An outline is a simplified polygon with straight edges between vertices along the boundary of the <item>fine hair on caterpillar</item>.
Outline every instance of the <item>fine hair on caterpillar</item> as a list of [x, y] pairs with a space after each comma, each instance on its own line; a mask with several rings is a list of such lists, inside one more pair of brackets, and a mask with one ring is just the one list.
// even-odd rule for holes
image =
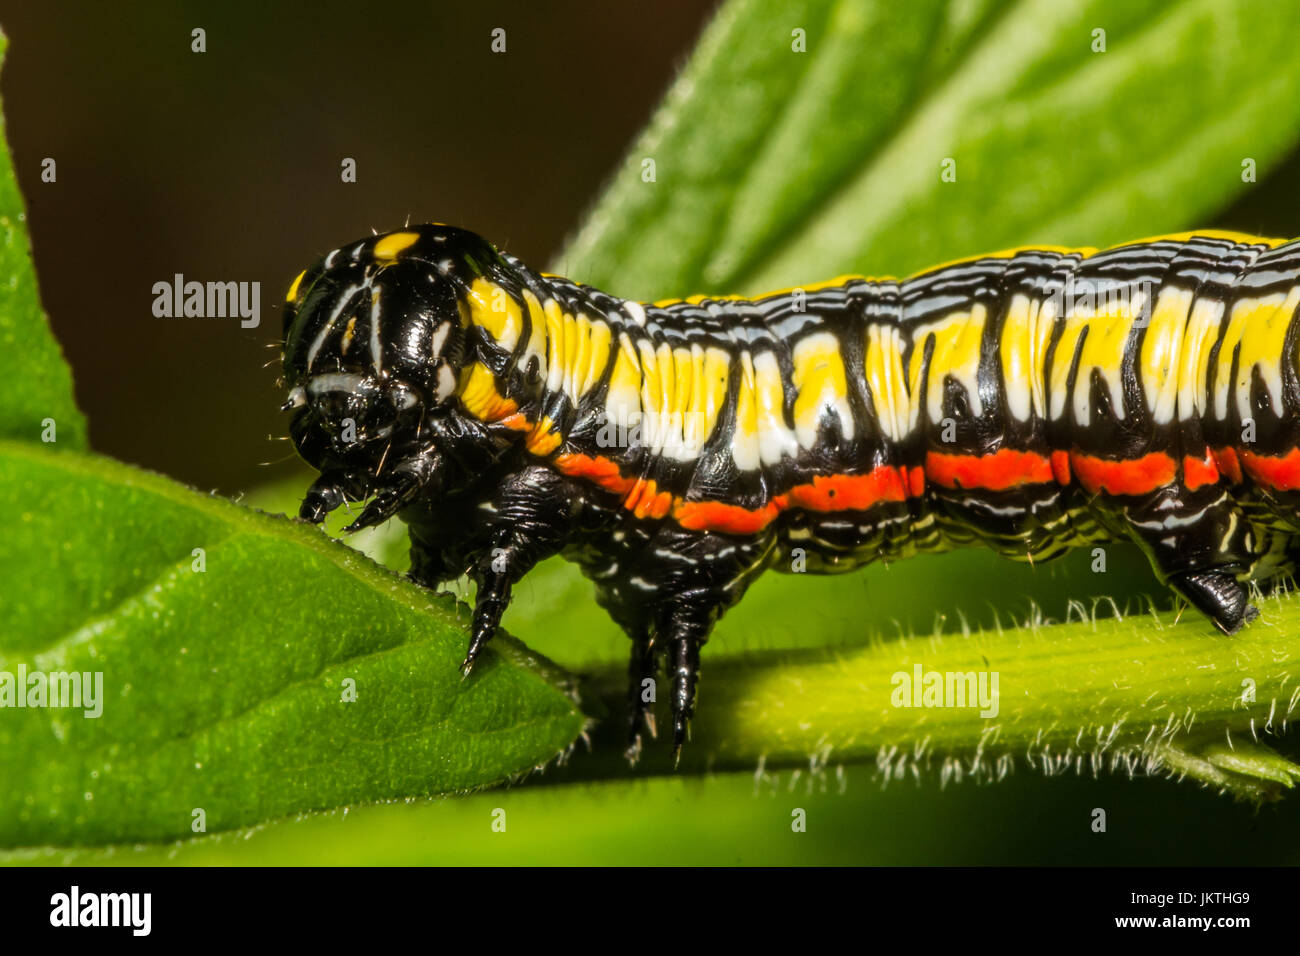
[[346, 500], [368, 500], [352, 530], [399, 517], [410, 527], [413, 580], [430, 587], [468, 574], [478, 585], [466, 671], [497, 629], [514, 585], [540, 561], [557, 553], [581, 565], [602, 605], [630, 637], [629, 753], [638, 754], [646, 715], [641, 687], [667, 663], [676, 752], [694, 713], [700, 650], [717, 620], [765, 569], [790, 572], [796, 548], [800, 570], [835, 574], [877, 560], [983, 544], [1012, 559], [1044, 561], [1079, 546], [1123, 538], [1140, 544], [1161, 579], [1228, 635], [1254, 618], [1248, 585], [1292, 568], [1300, 527], [1300, 243], [1217, 231], [1159, 237], [1105, 249], [1023, 248], [949, 263], [901, 280], [850, 276], [752, 298], [698, 296], [655, 303], [632, 302], [562, 277], [538, 274], [471, 231], [421, 224], [331, 251], [294, 280], [284, 312], [284, 367], [293, 442], [320, 475], [305, 495], [300, 515], [317, 523]]

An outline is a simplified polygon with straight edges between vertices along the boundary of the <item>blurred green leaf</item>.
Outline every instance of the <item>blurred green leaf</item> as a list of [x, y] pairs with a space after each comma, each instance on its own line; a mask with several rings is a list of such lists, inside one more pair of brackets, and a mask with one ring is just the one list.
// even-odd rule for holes
[[[1102, 245], [1196, 225], [1243, 187], [1243, 159], [1267, 169], [1298, 136], [1300, 115], [1293, 107], [1300, 71], [1291, 43], [1300, 32], [1300, 5], [1262, 0], [1123, 0], [866, 3], [849, 0], [734, 0], [723, 7], [658, 112], [555, 268], [620, 295], [652, 299], [703, 292], [747, 293], [824, 279], [846, 272], [902, 275], [953, 258], [1025, 244]], [[792, 33], [806, 30], [807, 53], [794, 52]], [[940, 180], [943, 161], [955, 161], [956, 182]], [[642, 180], [646, 159], [655, 160], [655, 182]], [[1105, 30], [1105, 52], [1094, 52], [1096, 30]]]
[[[1294, 865], [1300, 861], [1300, 817], [1281, 804], [1246, 814], [1199, 788], [1172, 789], [1165, 781], [1145, 777], [1141, 766], [1095, 780], [1089, 767], [1052, 776], [1016, 773], [994, 788], [964, 784], [945, 788], [898, 779], [882, 787], [871, 766], [846, 766], [817, 772], [725, 773], [703, 778], [684, 775], [556, 786], [525, 786], [459, 797], [353, 807], [172, 844], [94, 848], [42, 848], [0, 852], [0, 864], [316, 866], [681, 865], [1151, 865], [1154, 846], [1162, 864], [1240, 865], [1248, 846], [1253, 864]], [[1108, 833], [1096, 834], [1090, 827], [1096, 807], [1107, 809]], [[796, 811], [802, 811], [803, 832], [795, 830]]]
[[[71, 375], [42, 313], [25, 222], [26, 217], [4, 134], [3, 114], [0, 110], [0, 436], [38, 442], [50, 434], [45, 420], [53, 420], [54, 447], [84, 448], [86, 442], [86, 423], [73, 398]], [[0, 61], [7, 46], [7, 39], [0, 33]]]
[[[85, 717], [85, 709], [5, 708], [0, 730], [0, 846], [154, 840], [189, 835], [198, 809], [212, 832], [313, 808], [468, 789], [502, 781], [545, 763], [567, 748], [587, 723], [562, 672], [503, 635], [467, 682], [458, 674], [465, 647], [465, 609], [448, 597], [435, 598], [301, 524], [260, 514], [183, 488], [165, 478], [95, 457], [0, 441], [0, 490], [16, 507], [0, 553], [1, 673], [102, 673], [101, 716]], [[32, 557], [53, 553], [56, 565]]]

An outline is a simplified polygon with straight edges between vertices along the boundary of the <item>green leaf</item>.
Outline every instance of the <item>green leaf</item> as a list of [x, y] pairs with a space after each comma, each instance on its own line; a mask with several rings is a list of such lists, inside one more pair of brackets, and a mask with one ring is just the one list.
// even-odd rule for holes
[[[948, 3], [937, 0], [867, 4], [849, 0], [734, 0], [723, 7], [688, 65], [572, 243], [558, 259], [556, 269], [620, 295], [653, 299], [699, 292], [747, 293], [824, 279], [846, 272], [902, 275], [952, 258], [1026, 244], [1101, 245], [1191, 226], [1242, 188], [1242, 162], [1249, 157], [1264, 171], [1296, 140], [1300, 115], [1293, 107], [1300, 71], [1290, 40], [1300, 33], [1300, 5], [1262, 0], [1111, 0]], [[806, 29], [808, 53], [792, 51], [793, 30]], [[944, 160], [955, 161], [956, 182], [940, 179]], [[655, 182], [643, 181], [644, 160], [655, 162]], [[1098, 30], [1105, 30], [1106, 52], [1092, 52]]]
[[[4, 133], [3, 114], [0, 110], [0, 436], [38, 442], [50, 434], [48, 420], [52, 420], [56, 447], [84, 448], [86, 444], [86, 423], [73, 398], [71, 375], [42, 313], [25, 222], [26, 217]], [[0, 61], [8, 40], [0, 33]]]
[[199, 810], [209, 831], [241, 826], [313, 808], [463, 790], [503, 781], [549, 761], [567, 748], [587, 724], [561, 671], [502, 635], [468, 681], [457, 670], [465, 649], [466, 610], [449, 596], [432, 596], [306, 526], [195, 493], [156, 475], [91, 456], [0, 441], [0, 492], [16, 505], [1, 550], [0, 702], [21, 672], [102, 674], [101, 716], [85, 717], [86, 708], [4, 708], [0, 730], [0, 846], [154, 840], [188, 835]]
[[[380, 564], [398, 573], [405, 573], [409, 568], [409, 537], [404, 523], [398, 519], [391, 519], [377, 526], [346, 534], [342, 530], [359, 517], [361, 510], [356, 502], [345, 502], [343, 506], [330, 513], [321, 526], [326, 534], [341, 541]], [[296, 516], [303, 497], [314, 479], [314, 474], [303, 473], [258, 487], [240, 497], [239, 503], [271, 514]]]

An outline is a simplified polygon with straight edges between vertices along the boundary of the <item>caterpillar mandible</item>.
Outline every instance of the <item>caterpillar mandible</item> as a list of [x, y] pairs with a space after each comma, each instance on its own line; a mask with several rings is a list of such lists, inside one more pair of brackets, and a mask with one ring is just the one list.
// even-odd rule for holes
[[704, 297], [644, 305], [531, 269], [470, 231], [425, 224], [366, 239], [331, 252], [292, 282], [284, 315], [284, 365], [293, 442], [319, 475], [302, 502], [300, 517], [316, 523], [346, 500], [369, 500], [350, 531], [398, 516], [409, 525], [413, 580], [430, 587], [468, 573], [478, 586], [466, 671], [495, 631], [515, 585], [542, 558], [562, 553], [594, 582], [598, 601], [631, 637], [629, 754], [639, 753], [644, 713], [640, 686], [667, 656], [676, 754], [694, 710], [700, 650], [715, 623], [765, 568], [791, 570], [790, 550], [803, 549], [809, 571], [838, 572], [875, 560], [983, 543], [1012, 558], [1045, 560], [1084, 543], [1130, 538], [1142, 545], [1160, 578], [1229, 635], [1254, 617], [1246, 583], [1289, 566], [1300, 524], [1299, 242], [1212, 231], [1166, 236], [1105, 249], [1025, 248], [964, 260], [899, 280], [850, 277], [747, 299]]

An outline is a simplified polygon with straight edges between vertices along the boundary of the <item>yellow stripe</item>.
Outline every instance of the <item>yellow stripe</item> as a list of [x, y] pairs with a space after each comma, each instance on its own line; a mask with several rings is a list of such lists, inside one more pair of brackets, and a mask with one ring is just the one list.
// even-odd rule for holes
[[605, 322], [597, 320], [591, 322], [588, 332], [587, 354], [588, 358], [583, 379], [579, 384], [580, 396], [585, 395], [598, 384], [608, 362], [611, 349], [611, 329]]
[[553, 393], [560, 391], [564, 386], [565, 368], [565, 318], [557, 302], [553, 299], [548, 299], [544, 304], [548, 372], [547, 389]]
[[1144, 336], [1140, 358], [1141, 378], [1149, 410], [1158, 424], [1167, 424], [1175, 418], [1180, 371], [1176, 365], [1182, 354], [1184, 337], [1193, 299], [1193, 291], [1170, 286], [1161, 290], [1152, 313], [1150, 324]]
[[[1244, 419], [1252, 417], [1250, 398], [1253, 370], [1258, 367], [1269, 395], [1274, 413], [1280, 416], [1282, 408], [1282, 375], [1281, 362], [1285, 337], [1300, 298], [1300, 287], [1293, 287], [1287, 295], [1276, 293], [1264, 297], [1244, 299], [1233, 305], [1218, 357], [1215, 398], [1215, 414], [1221, 420], [1226, 418], [1229, 392], [1235, 384], [1236, 405], [1240, 417]], [[1237, 378], [1234, 384], [1229, 378], [1238, 342], [1240, 346]]]
[[[1075, 247], [1045, 244], [1029, 244], [944, 261], [909, 274], [906, 278], [910, 279], [948, 268], [990, 259], [1010, 259], [1025, 252], [1051, 252], [1063, 255], [1077, 254], [1086, 259], [1102, 251], [1162, 241], [1185, 241], [1197, 237], [1223, 239], [1247, 245], [1264, 245], [1272, 249], [1292, 241], [1291, 239], [1266, 237], [1230, 230], [1203, 229], [1177, 233], [1171, 233], [1126, 241], [1103, 249], [1095, 247]], [[759, 300], [789, 295], [797, 291], [808, 293], [841, 286], [855, 280], [868, 282], [899, 281], [893, 276], [866, 276], [858, 274], [845, 274], [826, 280], [762, 292], [753, 296], [721, 295], [694, 295], [683, 298], [671, 298], [653, 301], [652, 305], [662, 308], [680, 304], [697, 305], [704, 301], [716, 301]]]
[[870, 277], [854, 274], [844, 274], [831, 279], [769, 291], [753, 297], [757, 300], [780, 296], [789, 295], [797, 291], [809, 293], [842, 286], [851, 281], [857, 280], [869, 282], [885, 281], [891, 278], [887, 276]]
[[377, 241], [373, 250], [374, 259], [381, 263], [389, 263], [395, 261], [399, 253], [413, 245], [420, 238], [418, 233], [409, 231], [392, 233]]
[[627, 333], [620, 333], [619, 346], [606, 395], [606, 420], [617, 427], [629, 428], [638, 423], [642, 412], [641, 397], [641, 364], [638, 360], [636, 349]]
[[701, 437], [701, 444], [707, 443], [714, 431], [718, 416], [725, 404], [727, 395], [731, 361], [729, 353], [722, 349], [710, 347], [705, 352], [701, 368], [701, 386], [699, 390], [703, 405], [703, 433]]
[[529, 337], [524, 354], [523, 365], [525, 369], [530, 359], [535, 357], [538, 361], [539, 379], [544, 382], [547, 378], [548, 367], [547, 360], [547, 342], [545, 313], [540, 302], [530, 290], [525, 289], [522, 294], [528, 311], [529, 327]]
[[785, 397], [780, 368], [772, 351], [763, 351], [753, 358], [755, 388], [754, 392], [757, 404], [757, 429], [761, 461], [767, 465], [778, 464], [784, 457], [795, 457], [798, 453], [798, 442], [793, 432], [788, 428], [785, 418]]
[[926, 337], [932, 333], [936, 338], [928, 374], [927, 413], [932, 423], [939, 424], [943, 417], [943, 385], [945, 377], [950, 375], [965, 388], [972, 415], [978, 416], [983, 413], [978, 384], [981, 342], [988, 309], [982, 304], [977, 304], [969, 311], [958, 312], [914, 330], [913, 340], [915, 344], [909, 369], [910, 394], [920, 394], [920, 369], [924, 357]]
[[460, 401], [470, 413], [484, 422], [494, 422], [516, 411], [518, 407], [514, 401], [502, 395], [497, 389], [495, 378], [489, 369], [481, 363], [476, 362], [462, 373], [459, 391]]
[[1186, 420], [1202, 415], [1208, 407], [1208, 374], [1210, 353], [1218, 335], [1225, 309], [1224, 303], [1211, 299], [1201, 298], [1196, 300], [1189, 319], [1180, 360], [1178, 414], [1181, 419]]
[[555, 450], [561, 443], [561, 436], [553, 430], [554, 421], [548, 416], [544, 416], [538, 423], [532, 426], [525, 439], [525, 446], [529, 452], [540, 457], [545, 457]]
[[1087, 308], [1087, 296], [1076, 298], [1054, 353], [1050, 378], [1052, 391], [1050, 417], [1057, 420], [1064, 412], [1067, 398], [1070, 370], [1079, 338], [1088, 329], [1081, 351], [1073, 395], [1075, 422], [1082, 426], [1089, 425], [1091, 413], [1091, 371], [1098, 369], [1109, 390], [1112, 409], [1117, 418], [1124, 419], [1126, 411], [1123, 399], [1123, 355], [1137, 316], [1145, 306], [1145, 295], [1136, 302], [1125, 299], [1117, 300], [1103, 292], [1094, 297], [1103, 301], [1103, 309]]
[[297, 294], [301, 283], [307, 271], [303, 269], [293, 281], [288, 291], [286, 302], [292, 303], [296, 300]]
[[793, 409], [796, 435], [801, 446], [810, 450], [815, 444], [820, 431], [825, 410], [831, 410], [840, 420], [844, 441], [853, 440], [854, 424], [847, 400], [847, 381], [838, 341], [832, 333], [824, 332], [807, 336], [796, 344], [792, 357], [794, 367], [792, 378], [797, 394]]
[[499, 346], [508, 351], [513, 350], [517, 343], [522, 329], [522, 313], [518, 304], [505, 289], [483, 278], [476, 278], [471, 285], [468, 293], [472, 322], [490, 333]]
[[745, 470], [755, 470], [760, 463], [759, 437], [755, 379], [751, 354], [747, 351], [740, 354], [740, 367], [741, 377], [737, 394], [734, 434], [731, 445], [732, 456], [738, 468]]
[[1035, 377], [1041, 382], [1041, 372], [1034, 362], [1034, 326], [1039, 303], [1018, 292], [1011, 298], [1001, 332], [999, 351], [1007, 406], [1013, 417], [1020, 421], [1027, 421], [1034, 412]]
[[911, 425], [911, 405], [906, 387], [902, 361], [900, 330], [896, 327], [872, 324], [867, 330], [867, 344], [864, 361], [864, 369], [876, 416], [886, 436], [896, 441], [905, 437]]

